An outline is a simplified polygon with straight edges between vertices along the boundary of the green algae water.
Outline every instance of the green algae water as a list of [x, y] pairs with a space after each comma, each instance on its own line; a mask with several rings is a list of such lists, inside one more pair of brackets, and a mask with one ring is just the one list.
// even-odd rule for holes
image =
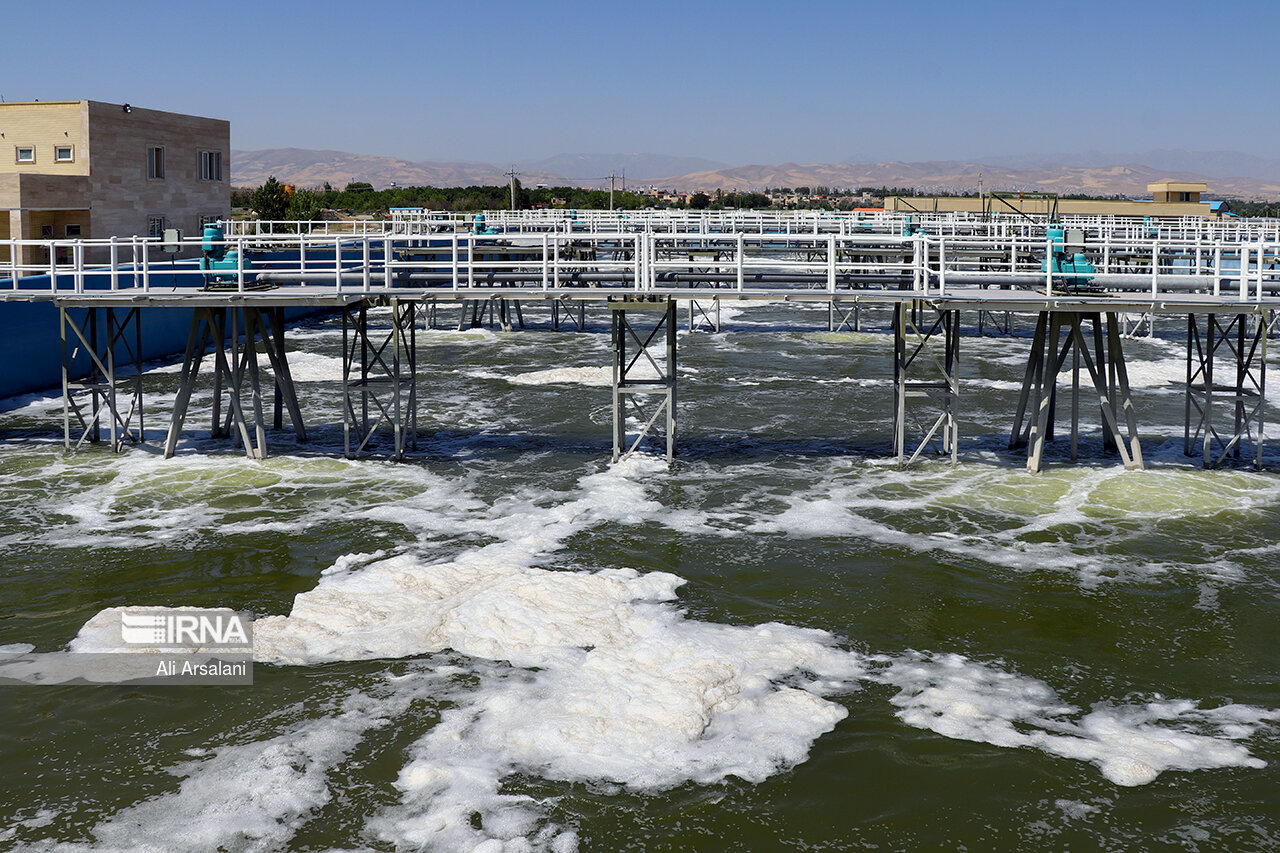
[[[930, 458], [905, 471], [890, 462], [891, 336], [825, 333], [825, 310], [786, 305], [726, 313], [725, 331], [680, 336], [680, 458], [672, 469], [651, 455], [609, 465], [608, 327], [578, 333], [528, 332], [420, 331], [420, 443], [408, 463], [341, 459], [341, 324], [323, 320], [290, 331], [291, 360], [312, 442], [273, 432], [270, 459], [256, 463], [208, 434], [209, 388], [198, 394], [176, 459], [143, 450], [62, 452], [60, 400], [28, 397], [0, 415], [0, 654], [75, 649], [103, 609], [128, 606], [232, 607], [255, 615], [255, 684], [246, 687], [14, 686], [0, 688], [0, 848], [31, 850], [1241, 850], [1280, 849], [1280, 483], [1273, 454], [1265, 471], [1203, 470], [1182, 455], [1182, 342], [1171, 335], [1125, 342], [1149, 470], [1124, 472], [1087, 416], [1080, 463], [1067, 464], [1064, 439], [1052, 444], [1038, 476], [1005, 447], [1029, 340], [968, 334], [962, 341], [961, 464]], [[177, 388], [177, 367], [158, 365], [145, 376], [149, 423], [161, 424]]]

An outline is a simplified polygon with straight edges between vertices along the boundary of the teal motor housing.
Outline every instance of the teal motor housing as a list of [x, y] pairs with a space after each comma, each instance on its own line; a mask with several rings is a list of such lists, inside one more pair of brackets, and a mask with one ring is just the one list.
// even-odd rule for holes
[[217, 285], [237, 285], [237, 270], [241, 268], [246, 270], [251, 269], [252, 263], [248, 257], [244, 258], [242, 268], [239, 253], [236, 249], [228, 249], [224, 242], [226, 233], [220, 225], [208, 224], [203, 229], [201, 249], [200, 268], [204, 273], [204, 282], [206, 287]]
[[473, 222], [473, 233], [480, 235], [492, 235], [500, 233], [497, 229], [491, 227], [487, 227], [484, 213], [477, 213]]
[[1089, 284], [1096, 269], [1082, 251], [1070, 252], [1066, 248], [1065, 229], [1060, 225], [1050, 225], [1046, 230], [1046, 243], [1050, 254], [1042, 264], [1042, 271], [1051, 272], [1068, 286], [1079, 286]]

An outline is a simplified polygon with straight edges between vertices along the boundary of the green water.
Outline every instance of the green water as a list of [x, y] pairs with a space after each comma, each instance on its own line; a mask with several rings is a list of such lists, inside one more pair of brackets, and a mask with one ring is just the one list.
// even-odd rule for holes
[[[61, 453], [59, 402], [36, 398], [0, 416], [0, 643], [60, 651], [101, 608], [128, 605], [231, 607], [263, 616], [289, 613], [295, 597], [325, 583], [320, 573], [353, 554], [352, 584], [381, 559], [405, 557], [414, 573], [473, 560], [542, 584], [541, 570], [585, 574], [619, 568], [683, 577], [676, 602], [647, 604], [673, 634], [703, 628], [670, 665], [695, 665], [732, 631], [771, 622], [819, 631], [832, 654], [855, 656], [864, 670], [813, 688], [806, 670], [764, 679], [839, 707], [844, 718], [799, 742], [801, 754], [748, 781], [721, 757], [708, 770], [694, 741], [621, 742], [569, 771], [482, 725], [507, 694], [559, 706], [562, 669], [426, 647], [394, 659], [353, 652], [299, 665], [258, 664], [253, 687], [5, 687], [0, 716], [0, 846], [22, 849], [456, 849], [460, 836], [491, 849], [672, 850], [1278, 850], [1280, 842], [1280, 674], [1275, 661], [1280, 582], [1280, 481], [1272, 471], [1201, 470], [1182, 455], [1181, 345], [1175, 339], [1128, 342], [1148, 470], [1127, 473], [1104, 451], [1091, 413], [1081, 463], [1067, 464], [1061, 440], [1038, 476], [1005, 446], [1028, 340], [965, 337], [960, 466], [931, 458], [904, 472], [890, 464], [890, 338], [825, 333], [825, 311], [785, 306], [741, 313], [719, 334], [681, 337], [680, 461], [670, 470], [650, 461], [612, 472], [607, 461], [610, 393], [606, 385], [509, 380], [557, 367], [603, 368], [609, 345], [604, 333], [427, 333], [422, 336], [420, 442], [409, 463], [340, 459], [339, 326], [323, 321], [290, 334], [311, 443], [272, 434], [272, 458], [255, 463], [207, 436], [208, 388], [194, 401], [194, 424], [175, 460], [142, 451]], [[1121, 753], [1136, 739], [1170, 744], [1197, 735], [1141, 785], [1073, 749]], [[426, 755], [438, 770], [496, 774], [499, 787], [412, 787], [407, 770]], [[723, 737], [746, 758], [770, 739], [717, 707], [702, 738]], [[149, 422], [161, 425], [177, 386], [172, 368], [146, 376]], [[414, 822], [448, 796], [459, 801], [433, 841]], [[438, 725], [470, 713], [456, 750], [440, 748]], [[521, 654], [511, 621], [497, 620], [492, 644]], [[615, 697], [568, 691], [564, 714]], [[622, 752], [645, 770], [624, 779], [608, 752]], [[928, 725], [906, 717], [911, 701], [931, 699]], [[354, 606], [344, 642], [375, 617]], [[672, 698], [662, 692], [647, 712], [660, 724]], [[803, 713], [779, 724], [782, 738], [807, 724]], [[504, 603], [493, 616], [543, 618]], [[526, 797], [514, 814], [500, 797]], [[932, 689], [908, 682], [915, 666]]]

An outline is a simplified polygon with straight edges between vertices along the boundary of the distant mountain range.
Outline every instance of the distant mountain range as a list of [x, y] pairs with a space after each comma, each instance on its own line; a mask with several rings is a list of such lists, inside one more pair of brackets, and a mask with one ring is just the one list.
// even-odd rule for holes
[[[608, 174], [625, 175], [629, 185], [652, 185], [684, 191], [748, 191], [774, 187], [821, 186], [847, 188], [866, 186], [911, 187], [922, 193], [978, 190], [980, 180], [985, 191], [1026, 191], [1145, 196], [1147, 183], [1158, 180], [1204, 180], [1213, 195], [1242, 198], [1280, 199], [1280, 161], [1222, 152], [1155, 151], [1117, 162], [1098, 152], [1055, 156], [1050, 160], [1010, 156], [992, 157], [983, 163], [955, 161], [755, 165], [731, 167], [703, 159], [641, 154], [567, 154], [542, 160], [517, 162], [514, 167], [524, 185], [609, 186]], [[258, 186], [271, 174], [283, 182], [305, 187], [319, 187], [327, 182], [338, 189], [353, 181], [365, 181], [380, 189], [394, 184], [448, 186], [497, 185], [507, 182], [507, 168], [484, 163], [412, 161], [388, 157], [335, 151], [289, 148], [231, 152], [232, 183], [239, 186]]]

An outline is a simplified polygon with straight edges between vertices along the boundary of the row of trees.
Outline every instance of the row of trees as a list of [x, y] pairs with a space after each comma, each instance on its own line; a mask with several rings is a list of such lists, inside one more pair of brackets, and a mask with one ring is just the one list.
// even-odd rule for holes
[[[319, 190], [297, 189], [281, 183], [273, 176], [257, 189], [232, 189], [232, 207], [254, 209], [262, 219], [315, 219], [323, 209], [348, 210], [359, 213], [385, 213], [392, 208], [411, 207], [467, 212], [509, 208], [511, 202], [511, 186], [430, 187], [426, 186], [400, 187], [376, 190], [368, 183], [354, 181], [339, 191], [327, 183]], [[553, 187], [528, 190], [517, 180], [515, 190], [516, 207], [521, 209], [553, 205], [585, 209], [609, 208], [611, 194], [606, 190], [588, 190], [572, 187]], [[617, 209], [637, 209], [653, 205], [653, 198], [631, 192], [614, 191], [613, 206]]]
[[[264, 220], [317, 220], [324, 209], [347, 210], [359, 213], [384, 213], [397, 206], [468, 212], [509, 208], [511, 201], [510, 186], [439, 187], [419, 186], [375, 190], [368, 182], [352, 182], [340, 191], [326, 183], [320, 190], [298, 189], [281, 183], [273, 176], [257, 189], [232, 189], [232, 207], [251, 208]], [[657, 206], [700, 209], [766, 209], [774, 206], [775, 198], [760, 192], [695, 193], [687, 200], [659, 201], [651, 196], [616, 190], [611, 201], [615, 209], [626, 210]], [[527, 188], [515, 181], [515, 207], [522, 209], [557, 206], [579, 209], [602, 209], [610, 207], [610, 193], [606, 190], [590, 190], [573, 187]], [[910, 188], [866, 187], [828, 194], [824, 201], [791, 203], [787, 206], [855, 207], [866, 196], [882, 198], [888, 195], [912, 196], [916, 193]], [[1226, 206], [1231, 212], [1247, 217], [1280, 215], [1280, 203], [1231, 201]], [[778, 188], [774, 193], [804, 196], [810, 187]], [[1116, 199], [1120, 196], [1064, 195], [1060, 198]], [[976, 192], [940, 192], [933, 195], [974, 197]]]

